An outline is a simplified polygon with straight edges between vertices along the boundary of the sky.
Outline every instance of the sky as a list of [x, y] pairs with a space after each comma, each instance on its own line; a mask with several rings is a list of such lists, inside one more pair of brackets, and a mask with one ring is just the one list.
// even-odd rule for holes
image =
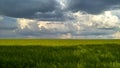
[[48, 38], [67, 39], [120, 39], [120, 0], [0, 0], [0, 38]]

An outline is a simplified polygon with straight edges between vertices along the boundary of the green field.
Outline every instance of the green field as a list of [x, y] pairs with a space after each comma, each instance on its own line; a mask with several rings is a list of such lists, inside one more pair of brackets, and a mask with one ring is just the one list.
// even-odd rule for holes
[[0, 68], [120, 68], [120, 40], [71, 40], [67, 40], [49, 39], [13, 39], [1, 39], [0, 42]]
[[103, 39], [99, 40], [94, 39], [96, 40], [85, 39], [87, 40], [72, 39], [61, 39], [63, 40], [59, 39], [0, 39], [0, 45], [6, 45], [11, 46], [9, 45], [13, 46], [16, 45], [14, 46], [19, 45], [24, 46], [29, 45], [27, 46], [33, 45], [48, 46], [67, 46], [80, 45], [95, 44], [120, 44], [119, 40], [120, 41], [119, 39], [112, 40], [108, 40], [104, 39], [103, 41]]

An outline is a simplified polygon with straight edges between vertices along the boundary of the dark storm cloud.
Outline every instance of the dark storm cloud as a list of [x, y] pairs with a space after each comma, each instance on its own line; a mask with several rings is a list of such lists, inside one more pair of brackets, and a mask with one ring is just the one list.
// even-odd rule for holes
[[32, 17], [36, 19], [42, 20], [45, 21], [43, 20], [52, 21], [50, 20], [55, 21], [60, 21], [64, 20], [64, 14], [60, 9], [59, 11], [57, 10], [50, 12], [38, 12]]
[[120, 4], [120, 0], [73, 0], [75, 1], [71, 0], [67, 0], [67, 3], [63, 3], [67, 5], [65, 7], [67, 8], [61, 9], [62, 5], [61, 2], [63, 1], [58, 1], [58, 2], [55, 0], [0, 0], [0, 15], [4, 15], [6, 16], [20, 18], [24, 18], [37, 19], [51, 21], [59, 21], [57, 20], [61, 21], [67, 18], [67, 16], [65, 16], [65, 12], [69, 12], [65, 10], [74, 11], [84, 11], [88, 13], [96, 14], [101, 12], [105, 10], [110, 8], [110, 6], [117, 5], [119, 5]]
[[105, 10], [110, 9], [111, 6], [118, 5], [120, 4], [120, 0], [73, 0], [75, 1], [71, 0], [68, 0], [69, 4], [68, 2], [68, 9], [74, 11], [80, 11], [78, 10], [83, 11], [84, 11], [88, 13], [95, 14], [97, 14]]
[[55, 10], [56, 8], [56, 1], [54, 0], [0, 0], [0, 14], [2, 15], [6, 15], [7, 16], [21, 18], [19, 17], [26, 18], [31, 18], [33, 16], [35, 16], [33, 15], [37, 12], [41, 12], [43, 13], [47, 12], [51, 12]]

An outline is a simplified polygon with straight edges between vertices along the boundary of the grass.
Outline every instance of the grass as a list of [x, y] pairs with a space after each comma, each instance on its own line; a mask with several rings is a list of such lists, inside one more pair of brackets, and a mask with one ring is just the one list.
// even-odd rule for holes
[[[0, 68], [120, 68], [120, 47], [119, 40], [54, 40], [56, 39], [52, 40], [31, 40], [26, 39], [24, 40], [21, 39], [17, 40], [12, 40], [8, 39], [10, 40], [4, 40], [0, 41]], [[20, 46], [23, 45], [25, 46]], [[2, 41], [2, 45], [1, 43]], [[43, 45], [40, 45], [41, 44]]]
[[119, 40], [120, 41], [119, 39], [110, 40], [112, 39], [108, 40], [106, 39], [102, 40], [104, 39], [98, 40], [94, 39], [96, 40], [85, 39], [87, 40], [72, 39], [61, 39], [63, 40], [59, 39], [0, 39], [0, 45], [8, 45], [6, 46], [10, 45], [9, 46], [19, 45], [24, 46], [29, 45], [27, 46], [34, 45], [39, 45], [43, 46], [41, 45], [46, 46], [67, 46], [80, 45], [95, 44], [120, 44]]

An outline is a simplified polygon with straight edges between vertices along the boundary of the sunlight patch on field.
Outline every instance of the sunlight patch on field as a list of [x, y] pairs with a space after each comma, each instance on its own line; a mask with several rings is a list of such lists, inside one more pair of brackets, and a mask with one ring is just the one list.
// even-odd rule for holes
[[119, 42], [120, 40], [115, 39], [117, 40], [84, 40], [70, 39], [1, 39], [0, 41], [0, 45], [16, 46], [18, 45], [23, 46], [29, 45], [30, 47], [30, 45], [35, 46], [41, 45], [42, 46], [68, 46], [79, 45], [83, 44], [81, 45], [92, 44], [120, 44]]

